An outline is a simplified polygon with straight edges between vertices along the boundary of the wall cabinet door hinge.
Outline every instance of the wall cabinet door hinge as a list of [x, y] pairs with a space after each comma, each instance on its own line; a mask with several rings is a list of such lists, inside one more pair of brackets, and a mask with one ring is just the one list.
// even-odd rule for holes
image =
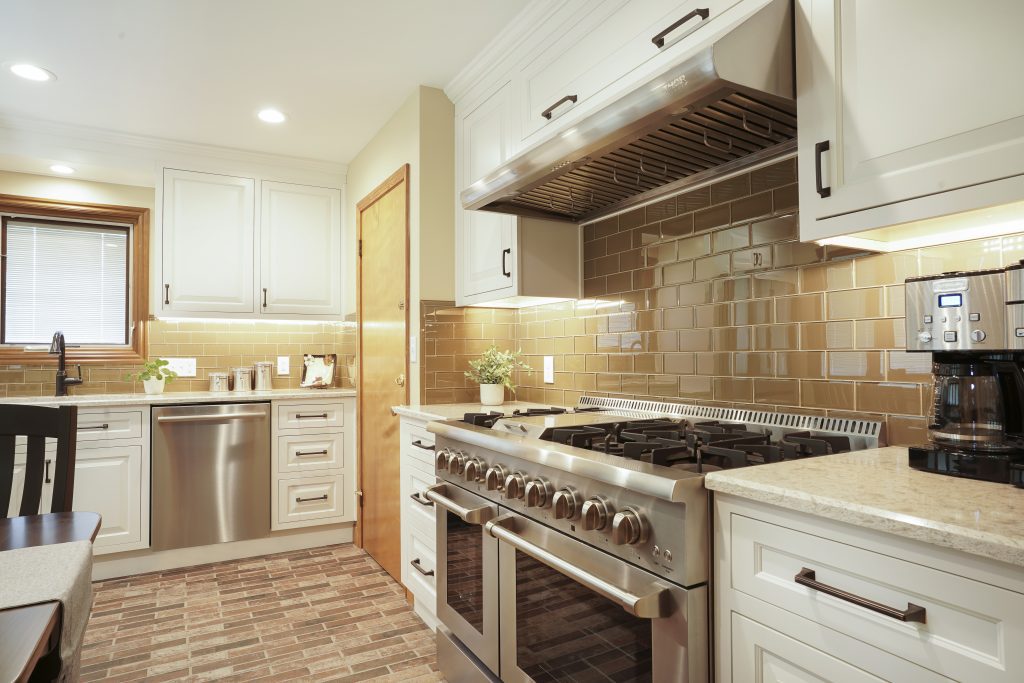
[[357, 248], [358, 252], [358, 256], [361, 257], [362, 255], [362, 242], [361, 238], [358, 242]]

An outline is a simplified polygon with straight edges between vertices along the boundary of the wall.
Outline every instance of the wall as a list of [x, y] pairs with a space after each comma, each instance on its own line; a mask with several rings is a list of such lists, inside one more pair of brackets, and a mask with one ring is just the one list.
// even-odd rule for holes
[[71, 178], [57, 177], [0, 171], [0, 194], [4, 194], [67, 201], [140, 207], [148, 208], [152, 211], [155, 204], [155, 192], [153, 188], [137, 186], [85, 181]]
[[[890, 443], [917, 443], [924, 439], [930, 390], [930, 355], [905, 353], [903, 280], [909, 276], [1011, 264], [1024, 256], [1024, 235], [877, 255], [798, 242], [795, 159], [774, 165], [584, 227], [584, 286], [588, 300], [521, 309], [516, 315], [514, 336], [498, 340], [505, 348], [520, 347], [532, 370], [520, 373], [519, 399], [555, 404], [573, 404], [581, 394], [684, 400], [703, 404], [834, 415], [856, 415], [885, 420]], [[476, 387], [460, 376], [468, 356], [487, 346], [500, 328], [490, 327], [499, 311], [436, 308], [423, 321], [431, 336], [423, 346], [437, 355], [425, 357], [424, 397], [429, 401], [474, 400]], [[542, 382], [542, 356], [554, 355], [555, 384]]]

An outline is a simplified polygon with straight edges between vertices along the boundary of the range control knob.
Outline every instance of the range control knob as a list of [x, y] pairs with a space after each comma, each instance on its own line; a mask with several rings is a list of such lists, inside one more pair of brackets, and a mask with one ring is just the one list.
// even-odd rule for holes
[[480, 458], [474, 457], [469, 457], [465, 464], [464, 475], [467, 482], [475, 482], [481, 480], [484, 476], [485, 468], [485, 464]]
[[448, 459], [448, 472], [453, 475], [458, 475], [463, 473], [465, 466], [466, 457], [464, 453], [460, 452], [453, 452]]
[[443, 448], [436, 453], [435, 460], [435, 467], [439, 470], [443, 470], [447, 468], [449, 456], [452, 454], [449, 448]]
[[566, 519], [570, 520], [575, 518], [580, 515], [578, 497], [572, 489], [568, 488], [563, 488], [553, 494], [552, 502], [555, 519]]
[[607, 526], [608, 516], [608, 506], [601, 498], [591, 498], [584, 502], [581, 509], [582, 523], [584, 529], [590, 531], [598, 531], [602, 530]]
[[627, 507], [613, 516], [611, 538], [615, 545], [634, 545], [646, 541], [648, 536], [648, 524], [640, 512], [633, 508]]
[[527, 507], [535, 507], [544, 508], [551, 505], [550, 485], [545, 480], [538, 478], [527, 483], [525, 489], [525, 501]]
[[921, 331], [918, 335], [918, 340], [922, 343], [930, 343], [933, 338], [931, 332], [927, 331]]
[[525, 482], [523, 474], [517, 472], [506, 477], [504, 485], [504, 498], [509, 499], [517, 499], [522, 498], [524, 494]]
[[488, 468], [484, 476], [485, 488], [489, 491], [503, 490], [505, 480], [508, 475], [508, 471], [506, 467], [500, 464], [496, 464]]
[[970, 336], [971, 340], [975, 342], [981, 342], [985, 340], [987, 336], [983, 330], [978, 329], [971, 331]]

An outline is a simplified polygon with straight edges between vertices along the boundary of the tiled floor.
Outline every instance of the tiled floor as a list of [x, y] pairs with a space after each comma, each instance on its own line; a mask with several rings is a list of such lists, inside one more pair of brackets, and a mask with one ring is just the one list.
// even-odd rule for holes
[[347, 544], [110, 580], [95, 584], [95, 602], [82, 657], [82, 681], [177, 680], [442, 681], [436, 667], [433, 635], [405, 603], [404, 590], [359, 548]]

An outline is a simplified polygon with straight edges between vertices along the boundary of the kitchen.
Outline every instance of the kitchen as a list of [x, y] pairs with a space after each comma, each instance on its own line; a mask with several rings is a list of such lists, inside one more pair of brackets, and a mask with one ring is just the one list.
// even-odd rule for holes
[[[73, 510], [100, 514], [90, 563], [93, 606], [80, 651], [81, 679], [212, 679], [265, 675], [301, 680], [590, 680], [1020, 680], [1024, 663], [1010, 645], [1022, 631], [1024, 538], [1016, 528], [1022, 466], [1017, 262], [1024, 258], [1019, 145], [1024, 104], [998, 67], [1024, 58], [1011, 32], [1021, 17], [1015, 2], [994, 3], [988, 14], [935, 11], [935, 2], [572, 1], [450, 4], [417, 13], [385, 64], [399, 73], [418, 58], [422, 70], [388, 83], [388, 104], [349, 114], [350, 132], [329, 121], [347, 106], [340, 96], [273, 102], [258, 88], [232, 83], [221, 99], [252, 109], [250, 127], [186, 116], [143, 118], [88, 102], [70, 62], [38, 23], [55, 11], [19, 5], [12, 20], [0, 141], [0, 206], [5, 232], [4, 307], [17, 301], [17, 246], [48, 233], [100, 233], [99, 247], [51, 244], [54, 268], [37, 267], [31, 276], [59, 288], [60, 274], [96, 269], [89, 251], [118, 254], [113, 329], [119, 344], [81, 343], [95, 308], [23, 305], [35, 330], [4, 313], [3, 405], [77, 406]], [[180, 13], [100, 15], [144, 67], [157, 68], [168, 37], [193, 25], [230, 26], [231, 13], [187, 3]], [[344, 10], [310, 2], [323, 16], [371, 27], [348, 33], [352, 59], [414, 10], [410, 4]], [[23, 482], [44, 479], [43, 510], [55, 459], [14, 446], [9, 518], [45, 518], [20, 505]], [[263, 5], [233, 46], [261, 59], [254, 35], [282, 25], [301, 65], [312, 28]], [[151, 395], [141, 361], [167, 358], [178, 376]], [[70, 43], [90, 12], [68, 12], [51, 30]], [[149, 55], [140, 29], [160, 18], [168, 28]], [[448, 21], [476, 42], [440, 49]], [[197, 37], [183, 67], [205, 68], [208, 47]], [[58, 596], [15, 601], [5, 611], [35, 602], [75, 608]], [[26, 65], [47, 69], [33, 84], [12, 71]], [[222, 478], [214, 462], [246, 466]], [[969, 39], [983, 50], [940, 49]], [[71, 398], [53, 399], [56, 374]], [[96, 51], [108, 67], [125, 56]]]

